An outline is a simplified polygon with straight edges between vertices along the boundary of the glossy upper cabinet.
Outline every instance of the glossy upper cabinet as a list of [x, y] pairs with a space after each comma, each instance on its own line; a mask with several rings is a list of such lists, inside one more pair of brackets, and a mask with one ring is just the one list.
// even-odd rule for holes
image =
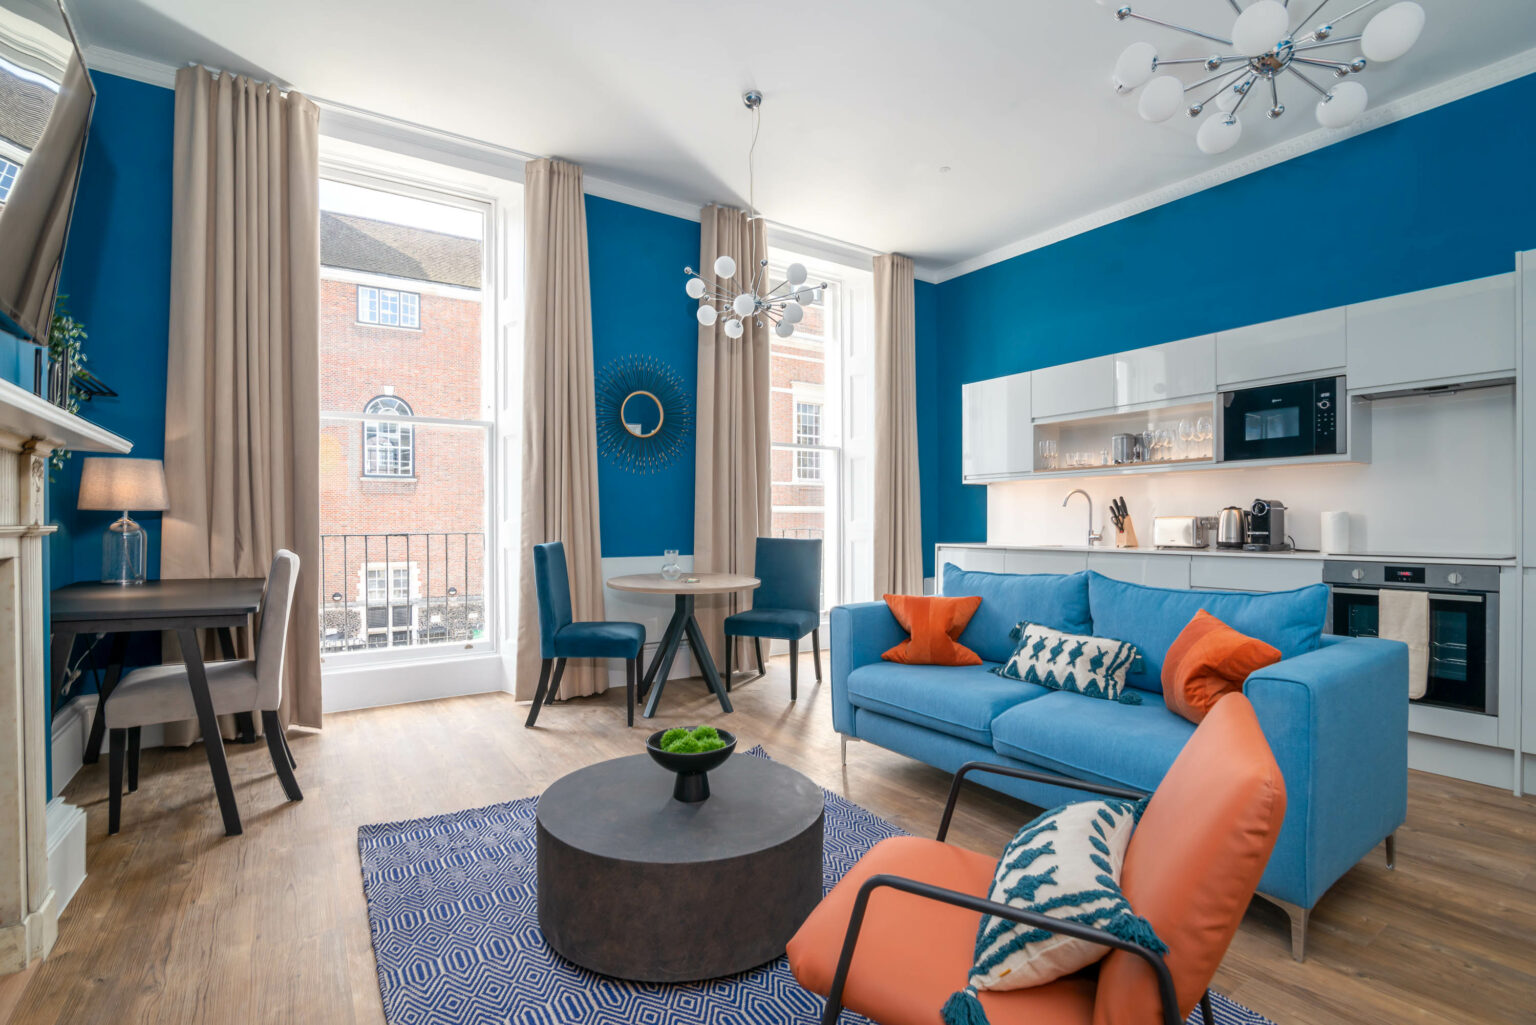
[[1346, 310], [1341, 307], [1221, 332], [1216, 335], [1216, 384], [1220, 388], [1274, 378], [1325, 377], [1346, 367]]
[[967, 384], [962, 387], [962, 474], [964, 482], [983, 482], [1017, 477], [1029, 473], [1033, 464], [1033, 430], [1031, 424], [1031, 374], [1024, 373]]
[[1348, 387], [1352, 392], [1460, 381], [1515, 371], [1515, 275], [1503, 274], [1348, 306]]
[[1033, 416], [1038, 419], [1106, 409], [1113, 405], [1114, 387], [1114, 357], [1103, 356], [1033, 371], [1030, 375], [1033, 411]]
[[1113, 355], [1114, 401], [1117, 408], [1211, 394], [1215, 389], [1215, 335], [1211, 334]]

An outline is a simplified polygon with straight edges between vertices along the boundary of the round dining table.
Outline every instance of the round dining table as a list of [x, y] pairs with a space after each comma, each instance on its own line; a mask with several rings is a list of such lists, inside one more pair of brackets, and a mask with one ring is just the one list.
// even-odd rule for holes
[[694, 615], [695, 598], [758, 588], [762, 582], [756, 577], [729, 573], [689, 573], [670, 581], [659, 573], [618, 576], [609, 579], [606, 584], [615, 590], [653, 594], [671, 594], [674, 598], [674, 612], [655, 655], [641, 681], [638, 695], [647, 701], [642, 715], [647, 719], [654, 716], [671, 667], [681, 643], [686, 639], [700, 673], [727, 713], [733, 710], [717, 668]]

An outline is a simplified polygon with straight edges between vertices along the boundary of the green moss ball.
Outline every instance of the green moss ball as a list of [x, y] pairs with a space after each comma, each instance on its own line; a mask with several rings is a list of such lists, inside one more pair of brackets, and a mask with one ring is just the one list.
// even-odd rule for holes
[[671, 745], [664, 748], [667, 752], [682, 754], [698, 753], [703, 749], [700, 742], [696, 740], [690, 735], [686, 735], [674, 741]]
[[705, 752], [717, 750], [726, 747], [725, 742], [716, 737], [711, 739], [699, 740], [694, 740], [698, 744], [700, 751]]
[[701, 725], [692, 731], [693, 738], [701, 742], [715, 740], [719, 740], [719, 734], [715, 727], [707, 725]]
[[658, 743], [659, 748], [667, 751], [671, 750], [671, 745], [681, 738], [689, 735], [689, 730], [686, 728], [677, 727], [669, 729], [663, 733]]

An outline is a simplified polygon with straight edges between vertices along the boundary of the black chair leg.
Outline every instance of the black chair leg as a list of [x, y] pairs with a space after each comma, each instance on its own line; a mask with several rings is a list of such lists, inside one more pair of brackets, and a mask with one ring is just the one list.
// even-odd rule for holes
[[798, 640], [793, 639], [789, 641], [790, 669], [790, 696], [792, 702], [797, 700], [798, 660]]
[[1202, 996], [1199, 1004], [1202, 1013], [1203, 1025], [1216, 1025], [1214, 1016], [1210, 1001], [1209, 989]]
[[126, 767], [128, 792], [136, 792], [138, 784], [141, 732], [141, 726], [127, 729], [127, 762]]
[[109, 835], [118, 833], [120, 826], [122, 794], [126, 739], [126, 730], [120, 729], [109, 729]]
[[724, 647], [723, 668], [723, 680], [726, 691], [730, 692], [732, 688], [732, 655], [736, 639], [726, 634]]
[[291, 768], [297, 769], [297, 761], [293, 754], [285, 733], [279, 733], [283, 748]]
[[553, 704], [557, 699], [567, 659], [561, 658], [556, 660], [547, 700], [547, 704]]
[[262, 725], [272, 761], [286, 796], [291, 801], [303, 800], [303, 796], [292, 770], [282, 738], [283, 727], [277, 711], [262, 711]]
[[545, 702], [554, 659], [543, 659], [541, 663], [540, 676], [528, 717], [525, 723], [525, 728], [532, 728], [536, 723], [538, 715]]
[[812, 633], [815, 679], [817, 683], [822, 682], [822, 674], [820, 654], [819, 631], [819, 627], [813, 629]]
[[626, 660], [626, 703], [627, 725], [632, 728], [634, 724], [637, 687], [640, 674], [639, 659], [635, 658]]
[[766, 674], [761, 638], [754, 638], [754, 645], [758, 674], [759, 677], [765, 676]]

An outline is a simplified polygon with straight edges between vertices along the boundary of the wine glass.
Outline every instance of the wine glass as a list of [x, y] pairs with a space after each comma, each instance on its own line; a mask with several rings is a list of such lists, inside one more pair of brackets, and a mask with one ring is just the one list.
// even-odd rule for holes
[[1189, 419], [1181, 419], [1178, 424], [1179, 456], [1183, 460], [1191, 457], [1190, 446], [1194, 439], [1195, 431], [1194, 426]]
[[1209, 416], [1200, 416], [1197, 421], [1196, 428], [1199, 440], [1204, 443], [1202, 454], [1204, 458], [1213, 458], [1213, 422]]

